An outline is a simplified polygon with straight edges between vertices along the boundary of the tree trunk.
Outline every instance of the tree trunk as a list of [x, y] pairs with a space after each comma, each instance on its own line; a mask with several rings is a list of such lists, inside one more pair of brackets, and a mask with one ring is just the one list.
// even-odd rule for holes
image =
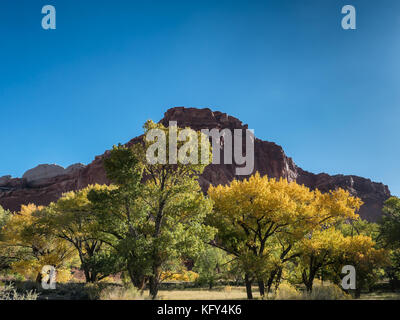
[[42, 276], [41, 272], [38, 272], [36, 279], [36, 283], [41, 284], [42, 282]]
[[264, 297], [265, 293], [265, 285], [263, 280], [258, 280], [258, 285], [261, 298], [262, 297]]
[[89, 267], [84, 265], [83, 264], [82, 268], [84, 272], [85, 278], [86, 283], [93, 283], [97, 282], [97, 273], [91, 272]]
[[150, 278], [149, 287], [150, 285], [150, 295], [154, 301], [156, 298], [158, 293], [160, 281], [159, 281], [161, 273], [161, 267], [157, 261], [155, 261], [155, 263], [153, 266], [153, 273], [151, 277]]
[[282, 275], [282, 268], [279, 268], [279, 269], [276, 276], [275, 291], [275, 292], [277, 291], [281, 281]]
[[267, 282], [267, 293], [270, 293], [271, 291], [272, 284], [277, 272], [277, 270], [273, 270], [270, 274], [270, 275]]
[[247, 296], [247, 299], [251, 300], [253, 299], [252, 290], [252, 282], [249, 278], [248, 274], [245, 274], [245, 280]]
[[357, 286], [355, 292], [355, 297], [356, 299], [360, 298], [361, 294], [361, 287], [359, 286]]
[[86, 267], [82, 265], [83, 271], [84, 271], [85, 279], [86, 283], [90, 283], [91, 282], [90, 279], [89, 270], [88, 272], [87, 268], [84, 268]]
[[308, 278], [308, 279], [305, 284], [306, 286], [307, 292], [310, 293], [312, 292], [313, 287], [313, 283], [315, 276], [315, 272], [311, 272]]
[[310, 265], [308, 276], [306, 270], [303, 270], [302, 275], [303, 282], [306, 287], [307, 292], [310, 293], [312, 292], [313, 284], [314, 279], [316, 274], [318, 270], [318, 268], [314, 268], [311, 266]]
[[135, 270], [131, 270], [134, 268], [129, 268], [128, 270], [129, 276], [134, 287], [135, 287], [139, 290], [142, 291], [145, 289], [146, 281], [146, 277], [142, 276], [140, 272], [136, 272]]
[[154, 275], [150, 277], [149, 285], [150, 293], [151, 298], [154, 300], [157, 298], [159, 287], [159, 282], [157, 278]]

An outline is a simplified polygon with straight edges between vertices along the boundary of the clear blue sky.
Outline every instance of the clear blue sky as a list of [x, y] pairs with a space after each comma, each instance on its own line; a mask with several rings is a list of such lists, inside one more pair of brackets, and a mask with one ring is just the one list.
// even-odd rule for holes
[[[400, 195], [399, 147], [400, 135], [400, 1], [334, 0], [297, 1], [293, 0], [260, 1], [184, 0], [139, 1], [93, 0], [0, 0], [0, 112], [1, 138], [0, 175], [20, 176], [28, 169], [42, 163], [55, 163], [65, 166], [78, 162], [88, 163], [118, 142], [124, 143], [142, 132], [142, 125], [146, 119], [160, 120], [167, 108], [175, 106], [206, 107], [236, 116], [253, 128], [257, 137], [280, 144], [299, 166], [309, 171], [360, 175], [388, 184], [393, 194]], [[341, 27], [341, 7], [346, 4], [355, 5], [357, 12], [357, 30], [344, 31]], [[41, 7], [47, 4], [55, 5], [57, 12], [57, 30], [46, 31], [41, 28]]]

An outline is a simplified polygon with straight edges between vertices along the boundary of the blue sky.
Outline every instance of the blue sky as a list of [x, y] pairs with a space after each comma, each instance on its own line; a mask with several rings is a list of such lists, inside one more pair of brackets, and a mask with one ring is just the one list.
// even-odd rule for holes
[[[124, 143], [141, 133], [143, 123], [148, 119], [159, 120], [167, 109], [174, 106], [205, 107], [225, 112], [239, 118], [253, 128], [257, 137], [281, 144], [287, 155], [293, 157], [297, 165], [308, 171], [360, 175], [389, 185], [393, 194], [400, 195], [399, 149], [400, 89], [400, 1], [323, 0], [230, 1], [216, 0], [155, 1], [79, 0], [1, 0], [0, 5], [0, 107], [1, 139], [0, 175], [20, 176], [28, 169], [42, 163], [55, 163], [65, 166], [78, 162], [88, 163], [118, 142]], [[341, 25], [341, 7], [346, 4], [353, 4], [357, 11], [357, 30], [342, 30]], [[54, 5], [57, 11], [57, 30], [41, 29], [41, 7], [47, 4]]]

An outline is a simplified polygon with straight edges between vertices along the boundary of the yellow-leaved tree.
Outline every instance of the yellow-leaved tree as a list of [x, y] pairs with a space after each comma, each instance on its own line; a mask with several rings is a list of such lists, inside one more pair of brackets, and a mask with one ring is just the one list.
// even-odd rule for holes
[[242, 271], [245, 279], [248, 299], [252, 298], [251, 286], [253, 281], [257, 281], [261, 295], [264, 295], [265, 280], [269, 289], [274, 280], [278, 286], [285, 263], [298, 257], [299, 253], [293, 250], [296, 243], [304, 238], [307, 234], [324, 226], [332, 225], [342, 219], [355, 219], [359, 216], [356, 213], [362, 203], [360, 199], [353, 197], [346, 191], [340, 189], [326, 193], [312, 190], [295, 182], [289, 182], [285, 179], [271, 179], [266, 176], [262, 177], [257, 173], [248, 179], [240, 181], [235, 179], [230, 185], [210, 187], [208, 192], [214, 203], [214, 215], [208, 219], [208, 223], [219, 230], [214, 245], [235, 256], [239, 267]]
[[[370, 236], [360, 234], [358, 235], [345, 237], [345, 240], [342, 247], [342, 256], [339, 265], [351, 265], [355, 267], [356, 273], [356, 285], [355, 296], [359, 297], [362, 289], [369, 289], [373, 283], [375, 283], [379, 275], [379, 271], [384, 267], [390, 264], [390, 258], [388, 250], [381, 248], [376, 248], [376, 244]], [[337, 274], [340, 272], [337, 269]]]
[[366, 235], [344, 236], [342, 232], [332, 227], [321, 230], [317, 230], [299, 242], [296, 249], [299, 253], [299, 264], [301, 280], [306, 287], [307, 291], [311, 293], [313, 286], [313, 282], [318, 273], [324, 278], [328, 278], [338, 284], [343, 276], [342, 271], [343, 265], [350, 265], [354, 267], [356, 272], [356, 280], [355, 297], [360, 295], [361, 289], [365, 289], [375, 281], [377, 276], [377, 271], [388, 263], [388, 254], [386, 250], [382, 249], [377, 249], [375, 243], [371, 237]]
[[42, 268], [47, 265], [54, 266], [57, 271], [57, 281], [62, 283], [70, 279], [70, 272], [67, 266], [68, 262], [73, 258], [74, 254], [73, 248], [67, 243], [56, 237], [41, 232], [37, 224], [38, 216], [45, 207], [38, 207], [33, 204], [23, 205], [20, 212], [12, 215], [8, 220], [3, 229], [3, 246], [13, 248], [18, 251], [18, 261], [14, 261], [11, 265], [12, 270], [32, 280], [41, 281], [42, 273]]
[[296, 248], [299, 253], [299, 264], [301, 279], [306, 288], [307, 292], [311, 292], [313, 288], [313, 283], [315, 278], [319, 272], [336, 263], [340, 260], [343, 250], [345, 250], [345, 238], [341, 232], [332, 227], [328, 228], [329, 229], [315, 230], [299, 242], [297, 248]]

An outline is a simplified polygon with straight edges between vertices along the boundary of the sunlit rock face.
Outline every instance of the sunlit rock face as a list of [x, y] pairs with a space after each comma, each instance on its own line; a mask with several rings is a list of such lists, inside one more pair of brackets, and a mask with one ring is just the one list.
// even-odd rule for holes
[[[362, 177], [338, 175], [332, 176], [324, 173], [316, 174], [305, 171], [298, 167], [291, 158], [287, 157], [282, 147], [272, 142], [255, 139], [254, 145], [255, 160], [253, 173], [257, 171], [262, 175], [277, 178], [282, 177], [291, 181], [296, 181], [313, 189], [317, 188], [324, 192], [340, 187], [348, 190], [352, 195], [360, 197], [364, 203], [360, 211], [361, 217], [371, 221], [379, 220], [383, 203], [391, 194], [387, 186]], [[109, 150], [102, 155], [98, 156], [87, 166], [80, 164], [73, 165], [65, 169], [55, 165], [41, 165], [26, 172], [22, 179], [13, 179], [9, 176], [0, 178], [0, 206], [15, 211], [19, 210], [22, 204], [34, 203], [38, 205], [47, 205], [51, 202], [57, 200], [64, 192], [81, 189], [93, 183], [105, 184], [109, 183], [103, 167], [103, 158], [108, 156]], [[248, 129], [248, 125], [236, 118], [224, 113], [206, 108], [204, 109], [177, 107], [167, 110], [160, 122], [167, 126], [170, 121], [176, 121], [179, 127], [190, 127], [196, 130], [207, 129]], [[205, 193], [210, 185], [227, 184], [235, 178], [246, 178], [247, 176], [235, 177], [236, 163], [224, 164], [221, 156], [222, 164], [209, 164], [201, 176], [199, 182]], [[130, 145], [140, 142], [143, 137], [139, 136], [129, 141], [126, 145]], [[220, 152], [224, 152], [224, 147], [222, 143]]]

